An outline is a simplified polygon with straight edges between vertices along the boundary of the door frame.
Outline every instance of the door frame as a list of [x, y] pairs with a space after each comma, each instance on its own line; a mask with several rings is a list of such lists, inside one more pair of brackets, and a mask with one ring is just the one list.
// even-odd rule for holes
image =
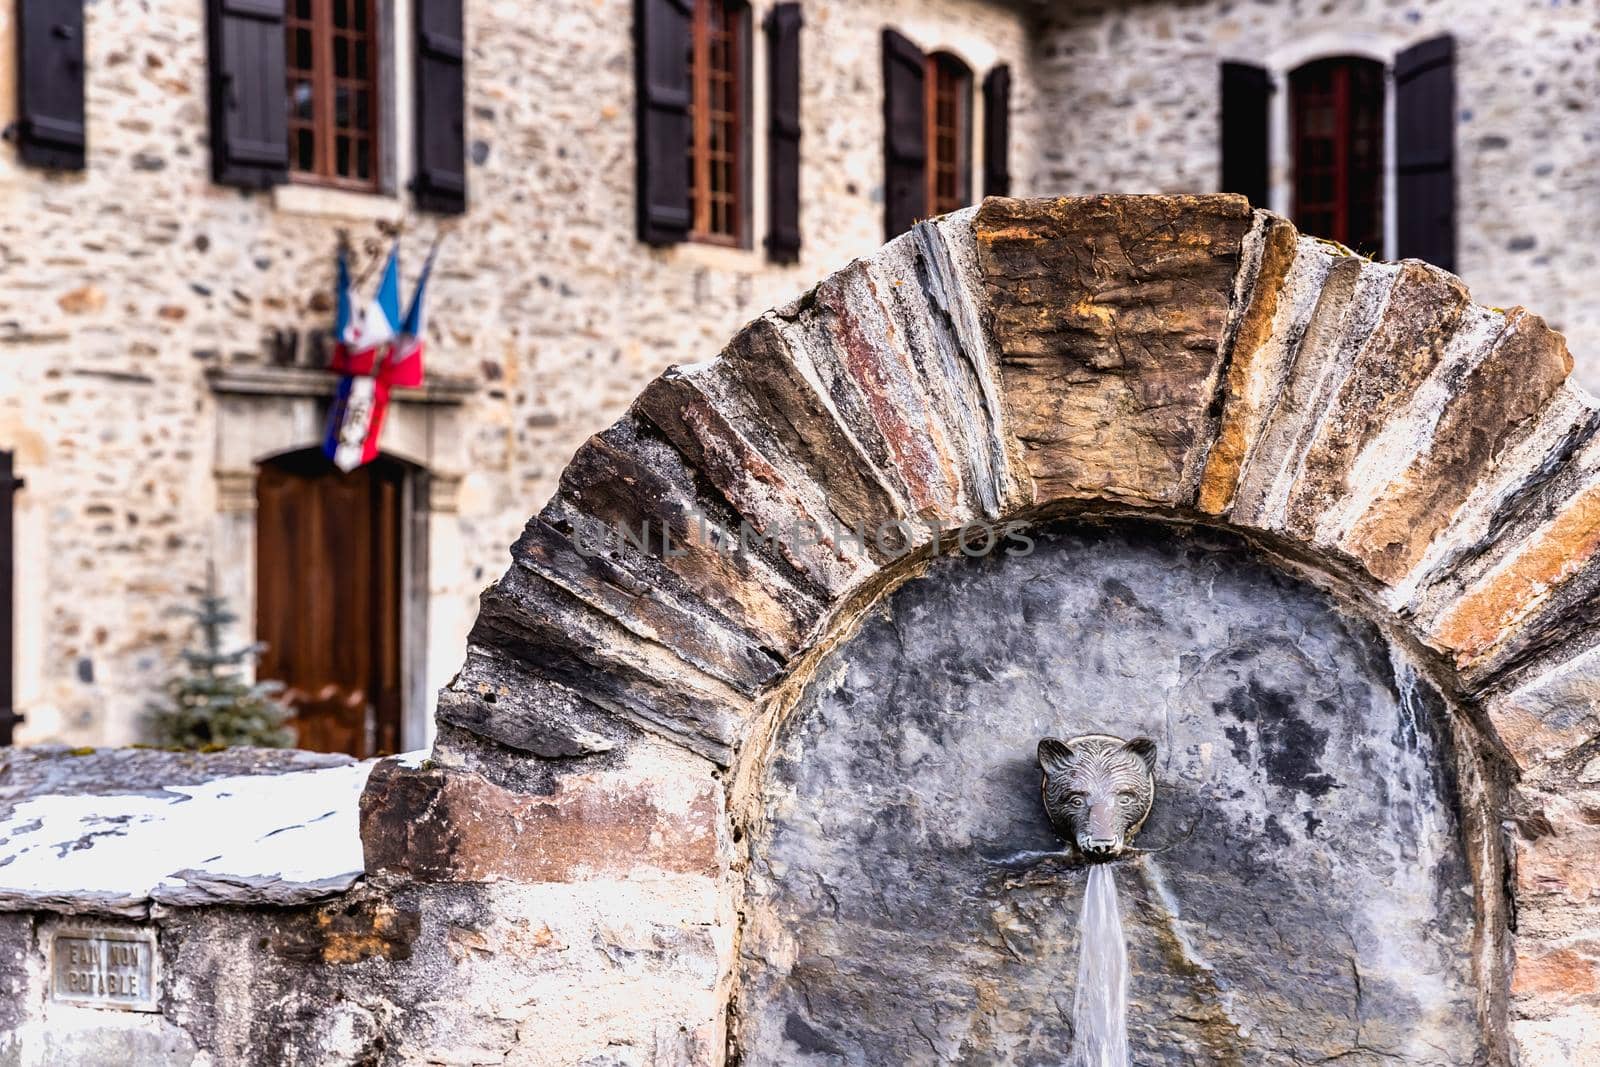
[[[401, 663], [403, 684], [401, 748], [408, 751], [428, 748], [433, 741], [435, 693], [448, 679], [475, 609], [475, 593], [464, 557], [446, 549], [462, 540], [457, 506], [465, 467], [465, 406], [477, 389], [472, 383], [438, 377], [423, 389], [395, 391], [385, 423], [382, 453], [407, 465], [403, 488]], [[255, 366], [213, 369], [207, 376], [216, 409], [214, 476], [216, 503], [212, 553], [219, 591], [228, 597], [239, 617], [227, 639], [246, 643], [256, 641], [256, 476], [260, 463], [285, 454], [321, 446], [327, 409], [338, 378], [328, 372], [298, 368]], [[430, 647], [437, 637], [450, 641], [448, 650]]]

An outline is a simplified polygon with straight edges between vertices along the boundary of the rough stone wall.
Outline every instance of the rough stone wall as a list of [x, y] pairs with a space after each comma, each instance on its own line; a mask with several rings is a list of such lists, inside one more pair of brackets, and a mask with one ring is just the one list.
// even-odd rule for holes
[[[309, 208], [302, 197], [240, 192], [211, 183], [208, 152], [203, 3], [198, 0], [104, 0], [86, 7], [89, 166], [84, 174], [51, 176], [19, 167], [9, 145], [0, 151], [0, 447], [14, 448], [29, 486], [20, 499], [19, 698], [30, 719], [19, 739], [113, 744], [133, 740], [136, 717], [182, 640], [182, 624], [165, 613], [204, 577], [216, 508], [216, 403], [202, 376], [207, 367], [265, 361], [273, 331], [309, 331], [328, 323], [336, 231], [345, 227], [369, 256], [395, 219], [409, 238], [411, 272], [437, 231], [449, 232], [433, 291], [430, 372], [469, 376], [482, 384], [464, 416], [466, 477], [459, 496], [460, 555], [454, 578], [431, 594], [456, 599], [469, 620], [476, 592], [505, 565], [505, 548], [578, 445], [670, 363], [705, 359], [744, 321], [882, 242], [879, 30], [892, 22], [923, 44], [963, 53], [978, 73], [1002, 58], [1014, 66], [1017, 146], [1030, 139], [1022, 112], [1031, 100], [1022, 15], [995, 0], [828, 0], [807, 4], [803, 48], [803, 256], [792, 268], [767, 265], [758, 241], [746, 252], [692, 246], [653, 252], [634, 238], [631, 0], [484, 0], [467, 4], [470, 214], [451, 222], [410, 212], [403, 197], [364, 198], [355, 207]], [[12, 4], [0, 8], [0, 124], [14, 114]], [[457, 663], [465, 631], [429, 635]], [[1012, 155], [1019, 190], [1027, 186], [1022, 148]]]
[[[736, 1018], [743, 1065], [925, 1063], [1006, 1064], [1060, 1063], [1074, 1042], [1069, 1010], [1082, 943], [1079, 918], [1088, 870], [1041, 814], [1038, 740], [1097, 732], [1154, 739], [1156, 802], [1130, 853], [1112, 864], [1130, 956], [1130, 1063], [1156, 1065], [1338, 1063], [1457, 1067], [1489, 1063], [1504, 1034], [1475, 1011], [1473, 882], [1501, 871], [1468, 872], [1460, 821], [1452, 754], [1475, 750], [1470, 732], [1370, 623], [1340, 614], [1324, 596], [1215, 532], [1115, 524], [1035, 529], [1027, 554], [945, 558], [880, 604], [855, 636], [831, 654], [780, 731], [751, 840], [750, 886]], [[1504, 982], [1499, 970], [1478, 977], [1486, 988]]]
[[[1231, 58], [1274, 67], [1278, 58], [1359, 51], [1386, 57], [1417, 41], [1451, 32], [1457, 45], [1458, 272], [1480, 302], [1492, 305], [1532, 302], [1570, 340], [1577, 363], [1575, 378], [1592, 390], [1600, 386], [1600, 306], [1592, 297], [1600, 278], [1600, 260], [1590, 242], [1572, 239], [1600, 228], [1600, 144], [1592, 135], [1599, 27], [1585, 5], [1544, 0], [1349, 0], [1326, 2], [1280, 0], [1054, 4], [1036, 56], [1041, 108], [1037, 188], [1056, 195], [1102, 192], [1194, 192], [1215, 190], [1220, 180], [1218, 63]], [[1289, 204], [1258, 205], [1287, 212]]]

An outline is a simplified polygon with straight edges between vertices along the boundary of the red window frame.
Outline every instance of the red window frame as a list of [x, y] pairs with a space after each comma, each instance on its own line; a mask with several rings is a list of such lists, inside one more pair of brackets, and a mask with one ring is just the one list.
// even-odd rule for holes
[[1333, 57], [1307, 63], [1290, 74], [1291, 142], [1293, 149], [1293, 215], [1297, 225], [1306, 233], [1335, 240], [1362, 254], [1383, 255], [1384, 120], [1386, 75], [1383, 63], [1358, 57]]
[[970, 201], [972, 75], [963, 62], [946, 52], [927, 55], [924, 81], [927, 158], [926, 172], [927, 182], [926, 202], [928, 215], [932, 217], [965, 207]]
[[746, 237], [745, 144], [745, 83], [748, 6], [726, 0], [695, 0], [691, 25], [690, 73], [691, 99], [689, 110], [692, 131], [687, 163], [689, 172], [688, 191], [691, 220], [690, 237], [694, 241], [742, 247]]
[[288, 133], [291, 177], [297, 181], [368, 191], [380, 187], [378, 0], [287, 0], [285, 7]]

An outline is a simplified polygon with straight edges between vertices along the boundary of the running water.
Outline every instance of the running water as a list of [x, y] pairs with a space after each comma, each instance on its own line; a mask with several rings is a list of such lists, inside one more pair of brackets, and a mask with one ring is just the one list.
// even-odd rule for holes
[[1115, 881], [1110, 864], [1097, 864], [1090, 869], [1080, 920], [1080, 950], [1073, 1013], [1073, 1045], [1067, 1067], [1129, 1067], [1126, 1015], [1128, 988], [1128, 960]]

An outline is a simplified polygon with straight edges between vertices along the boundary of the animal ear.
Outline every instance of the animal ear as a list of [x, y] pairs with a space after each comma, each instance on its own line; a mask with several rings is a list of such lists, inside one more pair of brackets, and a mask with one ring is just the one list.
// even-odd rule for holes
[[1057, 773], [1064, 770], [1072, 757], [1072, 751], [1068, 744], [1058, 739], [1048, 737], [1041, 739], [1038, 745], [1038, 761], [1046, 774]]
[[1137, 737], [1124, 743], [1123, 748], [1137, 756], [1142, 760], [1152, 775], [1155, 771], [1157, 748], [1155, 741], [1145, 737]]

